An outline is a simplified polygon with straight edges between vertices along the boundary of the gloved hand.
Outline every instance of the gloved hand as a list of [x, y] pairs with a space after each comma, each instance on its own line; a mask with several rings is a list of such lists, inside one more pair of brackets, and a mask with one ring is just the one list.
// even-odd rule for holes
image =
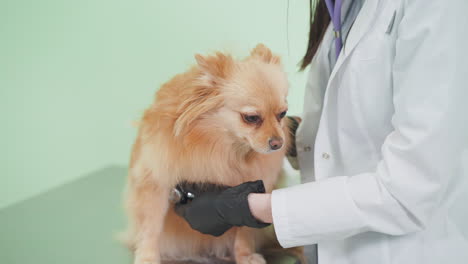
[[219, 190], [208, 191], [196, 196], [192, 201], [185, 204], [179, 203], [175, 205], [175, 209], [176, 213], [184, 218], [190, 225], [194, 229], [202, 233], [217, 236], [221, 235], [234, 226], [247, 226], [257, 228], [261, 228], [271, 225], [259, 221], [255, 219], [250, 210], [247, 198], [250, 193], [265, 193], [265, 189], [262, 180], [247, 182], [234, 187], [229, 187], [223, 190]]
[[286, 155], [289, 157], [297, 157], [296, 142], [296, 132], [301, 122], [302, 121], [300, 117], [294, 116], [287, 116], [287, 117], [289, 121], [288, 123], [289, 127], [289, 131], [291, 138], [291, 140], [289, 148], [287, 151]]

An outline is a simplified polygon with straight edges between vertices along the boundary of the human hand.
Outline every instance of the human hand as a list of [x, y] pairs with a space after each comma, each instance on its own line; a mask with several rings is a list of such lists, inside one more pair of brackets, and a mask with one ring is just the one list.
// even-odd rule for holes
[[289, 128], [289, 132], [291, 136], [291, 142], [288, 150], [286, 154], [287, 156], [292, 157], [297, 157], [296, 140], [296, 132], [302, 120], [300, 117], [294, 116], [287, 116], [289, 123], [288, 121]]
[[246, 182], [237, 186], [224, 189], [219, 188], [214, 190], [205, 192], [198, 195], [190, 202], [184, 204], [180, 203], [176, 204], [175, 209], [177, 214], [183, 217], [190, 225], [194, 229], [202, 233], [215, 236], [219, 236], [223, 234], [233, 226], [247, 226], [257, 228], [262, 228], [271, 225], [259, 221], [253, 216], [250, 210], [248, 200], [248, 195], [252, 193], [265, 193], [263, 181], [259, 180], [258, 181]]

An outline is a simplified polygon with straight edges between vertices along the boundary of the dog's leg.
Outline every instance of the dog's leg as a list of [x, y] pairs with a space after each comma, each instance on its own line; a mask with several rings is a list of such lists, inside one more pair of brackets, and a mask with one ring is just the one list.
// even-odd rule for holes
[[167, 188], [162, 188], [153, 183], [145, 182], [146, 183], [141, 183], [133, 188], [130, 199], [131, 199], [134, 224], [135, 246], [135, 257], [134, 264], [160, 264], [159, 240], [162, 230], [169, 203], [168, 198], [169, 192]]
[[237, 230], [236, 236], [234, 244], [234, 254], [237, 264], [266, 264], [264, 257], [260, 254], [256, 253], [255, 234], [256, 230], [252, 230], [252, 228], [242, 227]]

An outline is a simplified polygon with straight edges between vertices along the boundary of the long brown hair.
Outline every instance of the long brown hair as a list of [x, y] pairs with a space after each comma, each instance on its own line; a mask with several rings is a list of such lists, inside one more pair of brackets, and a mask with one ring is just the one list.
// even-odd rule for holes
[[330, 22], [330, 16], [329, 16], [326, 4], [324, 0], [310, 0], [310, 27], [308, 44], [306, 53], [303, 58], [299, 64], [300, 68], [300, 71], [304, 70], [311, 62], [322, 40], [328, 26]]

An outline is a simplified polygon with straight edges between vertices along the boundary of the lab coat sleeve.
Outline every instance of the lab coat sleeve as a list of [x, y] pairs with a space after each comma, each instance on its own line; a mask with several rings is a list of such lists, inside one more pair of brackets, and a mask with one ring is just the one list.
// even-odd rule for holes
[[404, 13], [398, 25], [398, 32], [393, 70], [393, 97], [394, 111], [392, 122], [394, 129], [386, 138], [381, 148], [381, 158], [375, 171], [354, 175], [337, 176], [314, 182], [274, 191], [272, 197], [273, 220], [277, 236], [282, 246], [287, 247], [317, 243], [324, 240], [343, 239], [362, 232], [372, 231], [393, 235], [403, 235], [423, 229], [431, 219], [437, 207], [444, 203], [451, 186], [459, 175], [460, 159], [468, 134], [465, 115], [468, 111], [468, 103], [462, 103], [467, 98], [466, 85], [466, 73], [468, 57], [465, 50], [468, 45], [465, 32], [466, 22], [460, 10], [466, 10], [466, 4], [459, 0], [439, 1], [414, 0], [405, 2], [403, 7]]

